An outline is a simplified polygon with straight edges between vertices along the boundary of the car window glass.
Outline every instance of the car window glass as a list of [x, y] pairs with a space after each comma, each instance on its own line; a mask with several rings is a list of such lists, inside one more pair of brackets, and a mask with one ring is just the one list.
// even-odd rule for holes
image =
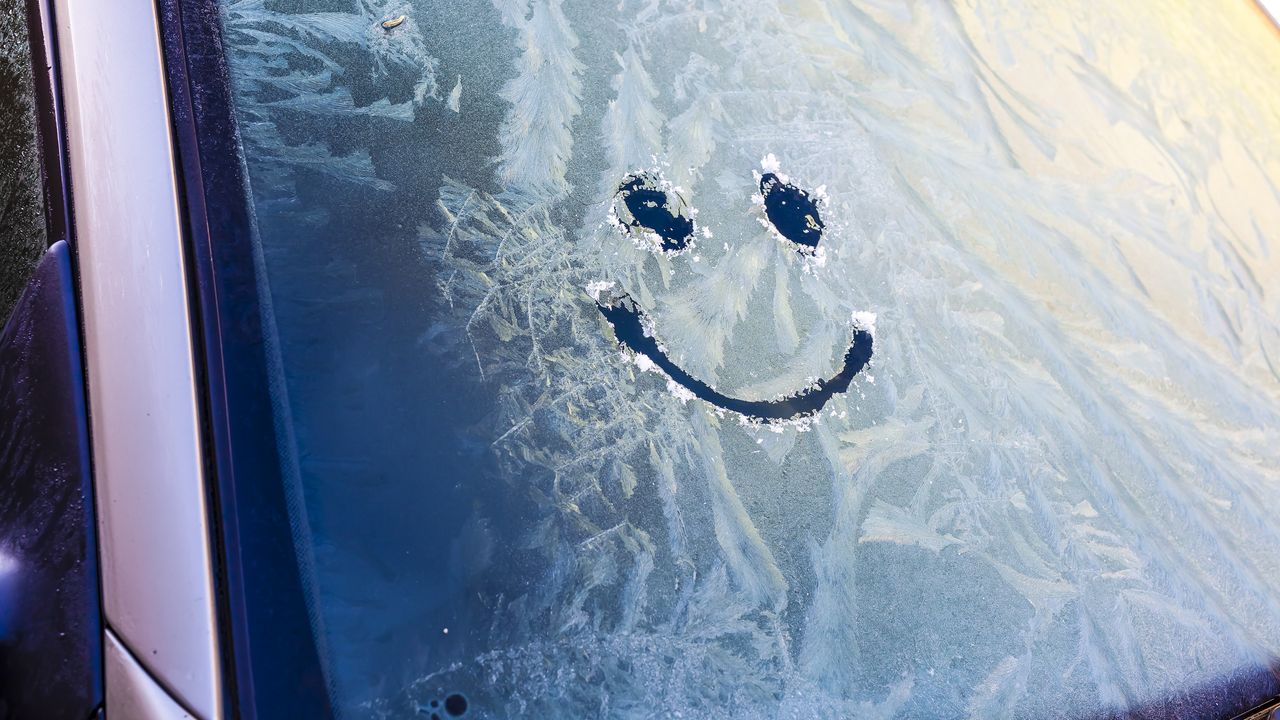
[[1277, 31], [1252, 4], [1009, 0], [966, 2], [635, 0], [222, 0], [222, 25], [264, 267], [260, 283], [284, 368], [280, 421], [302, 491], [293, 521], [300, 561], [314, 581], [316, 629], [338, 706], [354, 717], [1072, 717], [1229, 715], [1278, 688], [1269, 670], [1280, 653], [1280, 300], [1279, 96]]
[[46, 246], [34, 94], [25, 0], [0, 0], [0, 327], [10, 315], [15, 302], [25, 286]]

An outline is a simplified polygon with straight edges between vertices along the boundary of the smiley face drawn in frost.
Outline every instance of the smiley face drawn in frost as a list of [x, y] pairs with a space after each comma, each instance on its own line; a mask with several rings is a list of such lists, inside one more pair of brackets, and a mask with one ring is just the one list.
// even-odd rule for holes
[[[657, 372], [666, 377], [669, 389], [683, 400], [698, 398], [719, 409], [739, 413], [746, 421], [772, 423], [816, 415], [833, 396], [846, 392], [854, 378], [872, 359], [874, 314], [857, 312], [851, 320], [852, 338], [837, 374], [773, 400], [752, 400], [730, 397], [691, 375], [671, 359], [650, 318], [628, 294], [617, 289], [611, 281], [591, 283], [587, 288], [620, 344], [642, 370]], [[690, 207], [678, 189], [652, 170], [631, 173], [620, 182], [610, 213], [610, 223], [644, 250], [674, 258], [692, 251], [698, 236], [710, 237], [709, 229], [697, 227], [696, 210]], [[820, 244], [825, 227], [820, 212], [826, 201], [823, 186], [811, 192], [791, 183], [789, 178], [780, 172], [776, 159], [771, 154], [762, 161], [762, 172], [755, 172], [760, 192], [752, 199], [762, 211], [760, 221], [781, 242], [807, 258], [816, 259], [819, 265], [825, 258]]]

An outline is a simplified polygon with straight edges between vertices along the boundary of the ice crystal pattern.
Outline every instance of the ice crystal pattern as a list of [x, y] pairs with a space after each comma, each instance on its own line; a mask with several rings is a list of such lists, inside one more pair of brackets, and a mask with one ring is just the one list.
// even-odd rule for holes
[[[519, 529], [520, 577], [488, 576], [471, 588], [487, 630], [452, 643], [462, 655], [364, 707], [369, 714], [402, 717], [427, 704], [439, 685], [467, 688], [472, 707], [496, 717], [1031, 717], [1071, 707], [1086, 717], [1156, 707], [1176, 716], [1198, 689], [1272, 665], [1280, 650], [1280, 333], [1275, 256], [1263, 228], [1280, 226], [1276, 105], [1254, 73], [1276, 59], [1233, 8], [1221, 4], [1004, 1], [914, 3], [753, 1], [722, 7], [693, 1], [496, 0], [466, 6], [502, 26], [509, 56], [494, 90], [505, 105], [483, 147], [497, 152], [472, 178], [444, 180], [418, 234], [432, 292], [448, 310], [431, 332], [431, 350], [454, 359], [499, 400], [476, 434], [515, 504], [536, 518]], [[291, 25], [246, 0], [228, 4], [228, 26], [246, 36], [236, 82], [258, 102], [247, 140], [285, 168], [312, 163], [351, 179], [379, 182], [357, 151], [334, 160], [323, 146], [285, 144], [277, 126], [288, 112], [406, 115], [410, 105], [349, 106], [321, 37], [347, 37], [398, 73], [411, 53], [377, 46], [381, 7]], [[849, 318], [876, 311], [876, 361], [806, 427], [743, 425], [677, 393], [621, 353], [590, 295], [603, 281], [645, 309], [679, 367], [736, 397], [772, 398], [830, 375], [847, 346]], [[622, 236], [613, 221], [620, 180], [649, 167], [699, 209], [694, 247], [678, 257]], [[810, 219], [784, 228], [766, 202], [790, 183]], [[516, 522], [479, 506], [477, 528]], [[759, 163], [770, 156], [785, 162], [786, 178]], [[482, 89], [467, 76], [467, 103]]]
[[[1280, 649], [1274, 511], [1278, 411], [1276, 316], [1246, 268], [1261, 251], [1256, 227], [1231, 225], [1177, 184], [1097, 182], [1114, 171], [1087, 150], [1090, 134], [1054, 136], [1058, 111], [1000, 85], [971, 27], [943, 3], [909, 16], [836, 2], [800, 17], [771, 2], [743, 4], [725, 16], [653, 3], [628, 3], [626, 19], [569, 18], [554, 0], [511, 14], [524, 29], [499, 166], [503, 195], [450, 184], [440, 194], [449, 222], [424, 234], [430, 258], [448, 270], [442, 289], [461, 312], [456, 346], [504, 396], [492, 439], [510, 477], [552, 507], [536, 540], [549, 569], [538, 589], [504, 603], [498, 626], [538, 607], [533, 629], [453, 670], [491, 685], [510, 712], [557, 712], [545, 696], [610, 716], [681, 711], [717, 716], [863, 717], [900, 710], [980, 717], [1032, 714], [1065, 704], [1107, 712], [1180, 695], [1182, 687], [1269, 662]], [[849, 313], [869, 307], [881, 312], [876, 354], [884, 363], [808, 430], [740, 427], [643, 379], [617, 353], [580, 288], [608, 278], [648, 310], [683, 368], [743, 392], [765, 397], [829, 372]], [[678, 262], [620, 238], [606, 220], [621, 178], [654, 162], [706, 212], [742, 196], [732, 177], [769, 152], [786, 160], [790, 174], [827, 183], [825, 207], [798, 228], [776, 229], [798, 245], [819, 234], [829, 262], [815, 269], [783, 245], [740, 241], [751, 228], [722, 219], [713, 240]], [[1072, 55], [1071, 87], [1177, 163], [1177, 183], [1208, 176], [1216, 160], [1166, 136], [1082, 54]], [[615, 63], [583, 64], [576, 36], [624, 22]], [[1155, 299], [1139, 257], [1180, 275], [1195, 303], [1185, 308]], [[599, 179], [580, 224], [559, 206], [572, 169]], [[599, 88], [601, 153], [579, 151], [584, 87]], [[1095, 158], [1087, 169], [1055, 176], [1027, 170], [1058, 152]], [[1046, 32], [1013, 1], [973, 22], [1022, 22]], [[739, 359], [747, 346], [788, 361], [751, 374]], [[912, 28], [929, 28], [929, 53], [914, 54]], [[538, 80], [554, 70], [529, 58], [561, 57], [558, 83]], [[1189, 241], [1216, 259], [1212, 270], [1185, 250]], [[786, 185], [777, 175], [759, 181], [766, 198]], [[784, 56], [772, 39], [782, 26], [792, 36]], [[542, 106], [555, 109], [553, 127], [535, 125]], [[1110, 43], [1113, 31], [1099, 24], [1087, 34]], [[999, 34], [1029, 58], [1038, 49]], [[927, 109], [909, 104], [913, 93], [931, 98]], [[554, 679], [539, 667], [570, 668]]]
[[[285, 129], [304, 123], [323, 123], [325, 127], [371, 128], [370, 118], [382, 118], [407, 123], [414, 121], [416, 108], [431, 99], [439, 100], [435, 74], [437, 62], [429, 53], [411, 4], [403, 0], [357, 0], [351, 12], [334, 11], [291, 13], [269, 9], [266, 0], [227, 0], [221, 7], [236, 107], [246, 156], [252, 157], [259, 184], [272, 188], [272, 197], [289, 196], [278, 189], [291, 186], [292, 173], [303, 170], [325, 174], [342, 181], [388, 190], [392, 183], [378, 176], [368, 150], [359, 149], [336, 153], [322, 141], [291, 138]], [[409, 96], [397, 103], [386, 97], [357, 104], [350, 88], [356, 83], [405, 85]], [[381, 26], [384, 20], [406, 15], [405, 21], [390, 29]], [[350, 67], [367, 67], [365, 77], [355, 76]]]

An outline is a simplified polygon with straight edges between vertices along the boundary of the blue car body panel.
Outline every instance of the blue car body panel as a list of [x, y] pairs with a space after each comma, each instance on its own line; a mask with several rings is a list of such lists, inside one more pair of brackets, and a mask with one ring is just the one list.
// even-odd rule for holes
[[70, 254], [66, 242], [58, 242], [48, 250], [0, 337], [0, 717], [86, 718], [103, 702], [101, 616], [85, 390]]

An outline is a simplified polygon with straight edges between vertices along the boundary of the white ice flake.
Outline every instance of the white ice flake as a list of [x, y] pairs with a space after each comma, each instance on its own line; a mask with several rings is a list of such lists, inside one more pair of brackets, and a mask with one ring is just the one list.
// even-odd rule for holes
[[697, 399], [694, 393], [672, 379], [667, 378], [667, 390], [683, 403]]
[[851, 316], [851, 322], [856, 329], [863, 330], [874, 336], [876, 331], [876, 326], [877, 314], [869, 311], [854, 311]]
[[460, 113], [461, 106], [462, 78], [460, 74], [453, 88], [448, 95], [446, 103], [446, 107], [454, 113]]
[[779, 176], [785, 182], [789, 181], [781, 174], [781, 165], [776, 155], [772, 153], [768, 153], [760, 161], [761, 171], [768, 173], [772, 173]]
[[585, 289], [588, 295], [596, 302], [600, 302], [602, 294], [613, 289], [616, 285], [615, 281], [599, 280], [587, 282]]

